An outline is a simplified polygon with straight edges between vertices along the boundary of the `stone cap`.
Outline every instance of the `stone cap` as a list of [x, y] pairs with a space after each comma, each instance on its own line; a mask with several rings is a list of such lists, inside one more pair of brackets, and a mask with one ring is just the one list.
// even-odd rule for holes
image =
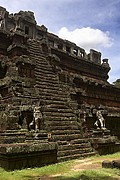
[[53, 150], [57, 150], [57, 143], [52, 142], [48, 142], [48, 143], [35, 144], [31, 143], [26, 143], [10, 144], [0, 144], [0, 154], [11, 154], [24, 153], [37, 152], [44, 151]]

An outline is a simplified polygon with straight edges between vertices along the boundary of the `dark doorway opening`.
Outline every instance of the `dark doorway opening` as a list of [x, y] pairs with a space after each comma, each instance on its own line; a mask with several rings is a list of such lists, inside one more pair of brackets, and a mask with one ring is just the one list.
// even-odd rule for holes
[[25, 26], [25, 34], [29, 35], [29, 27], [27, 26]]

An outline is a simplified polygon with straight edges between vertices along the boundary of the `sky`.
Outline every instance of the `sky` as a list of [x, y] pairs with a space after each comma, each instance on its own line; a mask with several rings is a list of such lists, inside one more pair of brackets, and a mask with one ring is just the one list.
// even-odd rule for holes
[[94, 49], [102, 53], [102, 58], [108, 58], [111, 69], [109, 73], [109, 77], [108, 81], [111, 83], [115, 81], [116, 79], [120, 79], [120, 21], [120, 0], [0, 0], [0, 6], [6, 7], [4, 8], [11, 13], [15, 13], [21, 10], [30, 11], [34, 12], [36, 20], [38, 25], [45, 25], [48, 29], [48, 31], [53, 33], [64, 39], [70, 40], [86, 50], [88, 54], [90, 49]]

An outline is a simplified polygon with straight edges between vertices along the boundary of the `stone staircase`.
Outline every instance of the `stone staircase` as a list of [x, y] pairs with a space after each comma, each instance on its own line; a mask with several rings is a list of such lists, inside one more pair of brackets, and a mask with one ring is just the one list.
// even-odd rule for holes
[[8, 130], [0, 132], [0, 144], [13, 144], [26, 143], [24, 144], [31, 143], [43, 143], [48, 142], [47, 133], [47, 131], [43, 130], [42, 130], [39, 132], [33, 132], [35, 133], [31, 132], [32, 133], [28, 132], [28, 130]]
[[28, 43], [29, 50], [30, 54], [30, 56], [36, 63], [35, 73], [36, 79], [36, 86], [39, 90], [39, 95], [41, 100], [43, 100], [45, 104], [44, 115], [44, 129], [51, 133], [52, 137], [52, 141], [57, 142], [58, 144], [58, 151], [57, 158], [58, 156], [58, 161], [62, 161], [75, 158], [84, 157], [95, 154], [94, 150], [91, 146], [90, 142], [84, 138], [83, 138], [79, 128], [77, 124], [77, 118], [76, 116], [70, 107], [68, 107], [67, 102], [67, 92], [60, 86], [57, 74], [53, 71], [51, 66], [47, 60], [45, 54], [42, 53], [40, 43], [39, 41], [29, 40]]

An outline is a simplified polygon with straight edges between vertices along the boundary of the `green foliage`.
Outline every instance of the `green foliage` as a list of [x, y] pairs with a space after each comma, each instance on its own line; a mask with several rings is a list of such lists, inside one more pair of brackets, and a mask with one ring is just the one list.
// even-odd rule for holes
[[120, 88], [120, 79], [117, 79], [114, 83], [113, 81], [113, 85], [114, 85], [119, 88]]
[[106, 158], [104, 159], [108, 158], [107, 159], [120, 158], [120, 153], [119, 152], [112, 154], [102, 155], [102, 156], [98, 154], [94, 156], [91, 157], [91, 159], [97, 159], [95, 158], [101, 159]]
[[32, 180], [32, 178], [35, 179], [41, 176], [48, 176], [52, 174], [52, 175], [62, 173], [68, 172], [73, 164], [74, 164], [74, 160], [69, 161], [60, 163], [59, 163], [52, 165], [46, 166], [39, 168], [35, 168], [31, 169], [31, 168], [20, 170], [16, 170], [11, 172], [7, 172], [1, 168], [0, 169], [0, 180], [30, 180], [30, 179]]
[[98, 170], [100, 171], [96, 170], [87, 170], [82, 172], [81, 177], [80, 175], [81, 180], [102, 180], [100, 179], [105, 180], [109, 180], [107, 179], [112, 180], [113, 180], [113, 178], [117, 180], [118, 179], [118, 175], [115, 174], [118, 174], [119, 171], [115, 169], [103, 169], [105, 168]]

